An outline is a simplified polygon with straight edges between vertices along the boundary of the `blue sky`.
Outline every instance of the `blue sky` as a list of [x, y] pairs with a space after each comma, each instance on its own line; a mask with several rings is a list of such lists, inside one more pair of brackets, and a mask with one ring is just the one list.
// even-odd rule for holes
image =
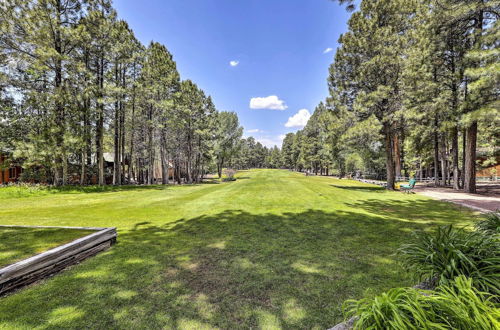
[[253, 136], [267, 146], [280, 145], [283, 135], [301, 128], [307, 118], [308, 112], [312, 113], [316, 105], [328, 95], [327, 84], [328, 67], [332, 60], [340, 34], [346, 31], [349, 14], [344, 8], [329, 0], [115, 0], [114, 4], [119, 16], [127, 21], [140, 41], [146, 45], [152, 40], [163, 43], [173, 55], [182, 79], [190, 79], [212, 97], [218, 110], [237, 112], [246, 136]]

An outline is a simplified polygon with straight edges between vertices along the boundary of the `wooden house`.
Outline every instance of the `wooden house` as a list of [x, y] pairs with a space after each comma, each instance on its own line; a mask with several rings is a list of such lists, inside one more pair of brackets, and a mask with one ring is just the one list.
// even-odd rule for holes
[[500, 176], [500, 147], [496, 147], [492, 155], [492, 151], [485, 148], [479, 148], [477, 151], [477, 163], [478, 163], [476, 175], [477, 179], [481, 181], [497, 181]]
[[22, 172], [22, 168], [12, 163], [9, 157], [9, 153], [0, 151], [0, 184], [6, 184], [10, 182], [17, 182]]

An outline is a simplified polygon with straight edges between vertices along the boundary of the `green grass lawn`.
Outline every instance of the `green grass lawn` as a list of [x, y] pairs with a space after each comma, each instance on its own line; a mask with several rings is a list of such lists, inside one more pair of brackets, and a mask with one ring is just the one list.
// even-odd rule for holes
[[4, 267], [8, 265], [31, 256], [35, 255], [89, 234], [93, 232], [89, 230], [80, 230], [60, 228], [31, 228], [9, 227], [0, 227], [0, 268]]
[[416, 230], [433, 230], [439, 225], [449, 224], [466, 225], [476, 220], [474, 214], [452, 205], [417, 195], [386, 191], [378, 187], [347, 180], [338, 180], [326, 177], [310, 177], [283, 170], [255, 170], [240, 172], [237, 181], [228, 183], [161, 187], [138, 187], [134, 189], [72, 190], [32, 193], [11, 199], [8, 192], [1, 193], [0, 224], [86, 226], [99, 227], [116, 226], [118, 230], [118, 243], [110, 249], [50, 279], [0, 299], [0, 328], [32, 329], [85, 328], [119, 329], [156, 328], [200, 329], [205, 328], [278, 328], [323, 329], [333, 325], [342, 319], [341, 304], [346, 299], [376, 294], [393, 287], [413, 284], [412, 280], [398, 265], [394, 252]]

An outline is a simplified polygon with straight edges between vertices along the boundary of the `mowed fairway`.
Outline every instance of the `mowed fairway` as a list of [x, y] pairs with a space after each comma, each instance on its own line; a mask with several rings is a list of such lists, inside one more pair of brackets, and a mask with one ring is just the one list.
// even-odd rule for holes
[[253, 170], [239, 172], [237, 181], [228, 183], [162, 187], [158, 186], [102, 192], [62, 192], [15, 198], [3, 197], [0, 212], [0, 224], [86, 226], [100, 227], [113, 226], [118, 227], [118, 243], [109, 250], [47, 280], [0, 299], [0, 329], [94, 328], [107, 329], [171, 328], [186, 329], [219, 328], [277, 328], [324, 329], [342, 320], [341, 307], [343, 300], [379, 293], [392, 287], [412, 284], [411, 279], [397, 264], [394, 252], [416, 230], [432, 230], [443, 224], [471, 224], [475, 219], [474, 214], [451, 205], [416, 195], [407, 195], [352, 181], [320, 177], [307, 177], [302, 174], [279, 170]]

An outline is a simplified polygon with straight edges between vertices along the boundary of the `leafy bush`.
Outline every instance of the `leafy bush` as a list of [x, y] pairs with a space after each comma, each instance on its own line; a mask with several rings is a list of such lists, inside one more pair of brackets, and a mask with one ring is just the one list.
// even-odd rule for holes
[[32, 168], [28, 167], [29, 168], [24, 169], [20, 176], [19, 180], [22, 182], [27, 183], [45, 183], [50, 181], [49, 176], [50, 178], [50, 174], [45, 167]]
[[446, 285], [441, 286], [435, 291], [422, 291], [411, 288], [396, 288], [373, 298], [367, 298], [359, 300], [348, 300], [344, 305], [346, 317], [356, 317], [354, 324], [354, 329], [479, 329], [499, 329], [500, 311], [490, 299], [490, 295], [481, 292], [472, 286], [473, 280], [460, 275]]
[[234, 181], [236, 180], [235, 177], [234, 177], [237, 172], [236, 170], [232, 169], [227, 169], [225, 170], [224, 171], [224, 176], [223, 181]]
[[436, 284], [446, 284], [457, 276], [462, 275], [472, 278], [475, 286], [479, 289], [500, 296], [500, 241], [493, 236], [484, 235], [479, 232], [468, 232], [463, 229], [458, 229], [451, 226], [439, 227], [435, 235], [422, 232], [414, 233], [414, 240], [402, 246], [398, 251], [406, 269], [417, 277], [420, 281], [424, 280]]

